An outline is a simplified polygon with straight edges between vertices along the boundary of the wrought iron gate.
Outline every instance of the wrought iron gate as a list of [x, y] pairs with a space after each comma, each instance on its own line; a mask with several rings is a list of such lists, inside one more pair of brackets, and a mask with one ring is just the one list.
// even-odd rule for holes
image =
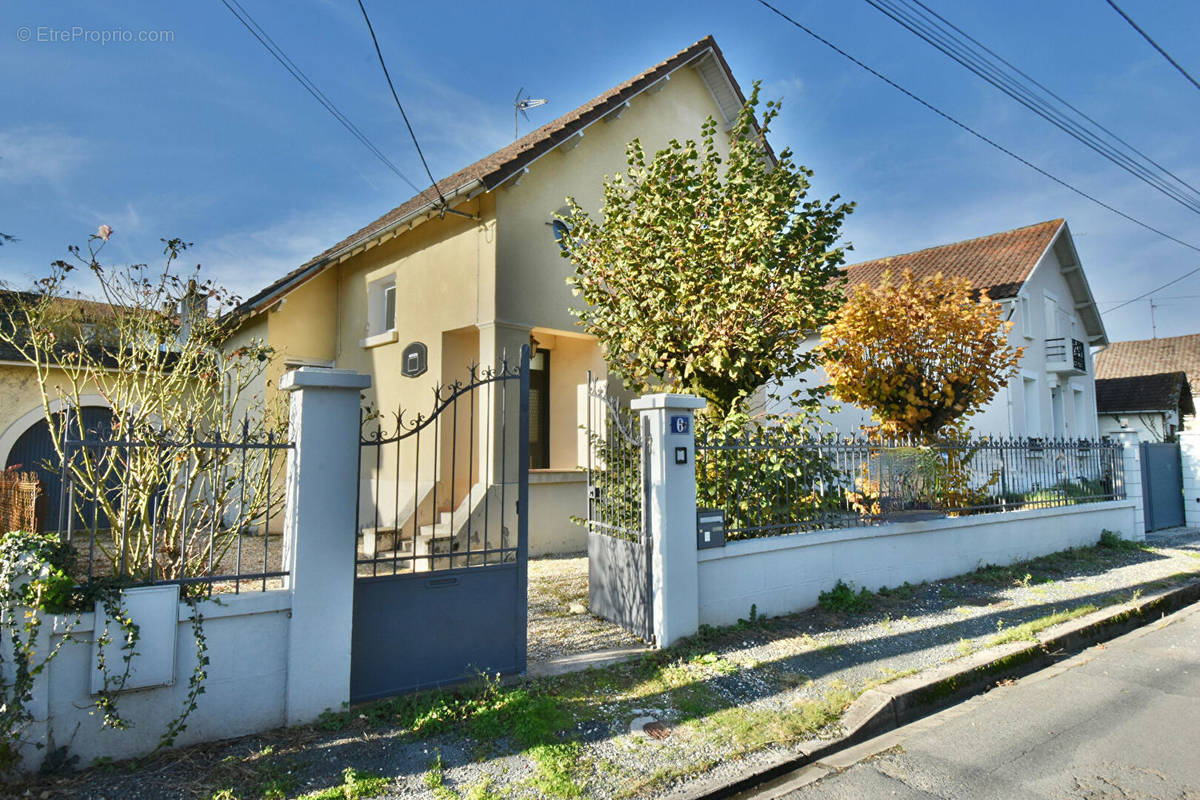
[[1184, 525], [1185, 516], [1182, 489], [1182, 470], [1180, 445], [1176, 443], [1163, 443], [1141, 442], [1140, 449], [1145, 524], [1147, 532]]
[[654, 635], [652, 596], [652, 556], [650, 531], [645, 511], [649, 489], [648, 461], [648, 429], [639, 425], [638, 414], [621, 407], [616, 397], [609, 395], [605, 382], [593, 380], [589, 373], [587, 412], [588, 461], [587, 472], [589, 607], [592, 612], [621, 626], [648, 643], [653, 643]]
[[388, 421], [375, 411], [365, 410], [360, 453], [356, 572], [352, 640], [351, 700], [360, 701], [461, 680], [479, 672], [519, 673], [525, 670], [527, 621], [527, 522], [529, 450], [529, 348], [523, 347], [517, 368], [504, 361], [494, 369], [469, 368], [469, 380], [437, 388], [432, 413], [406, 419], [403, 409]]

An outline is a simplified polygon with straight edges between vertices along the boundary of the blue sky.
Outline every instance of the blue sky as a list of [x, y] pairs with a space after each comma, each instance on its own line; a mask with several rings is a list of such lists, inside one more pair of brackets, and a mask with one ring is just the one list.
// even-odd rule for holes
[[[105, 222], [118, 232], [105, 254], [116, 260], [155, 261], [162, 237], [179, 236], [196, 243], [191, 258], [236, 292], [251, 293], [410, 196], [413, 192], [333, 120], [267, 53], [219, 2], [95, 4], [1, 0], [0, 34], [0, 230], [20, 239], [0, 248], [0, 278], [21, 286]], [[714, 35], [742, 85], [762, 79], [766, 96], [785, 100], [772, 141], [815, 170], [814, 195], [839, 194], [859, 204], [845, 228], [853, 262], [981, 235], [1060, 216], [1068, 218], [1095, 295], [1101, 302], [1131, 298], [1200, 265], [1200, 255], [1112, 215], [982, 144], [748, 0], [681, 3], [636, 2], [399, 4], [367, 2], [396, 86], [438, 178], [506, 144], [512, 137], [512, 98], [519, 87], [551, 101], [521, 125], [523, 134], [708, 34]], [[1200, 94], [1101, 0], [962, 2], [927, 0], [929, 5], [1193, 184], [1200, 184], [1196, 131], [1200, 129]], [[990, 87], [860, 0], [777, 0], [781, 8], [893, 79], [1067, 181], [1180, 238], [1200, 244], [1200, 217], [1123, 172]], [[242, 1], [243, 5], [314, 82], [417, 184], [422, 170], [386, 88], [355, 0]], [[1122, 0], [1121, 6], [1194, 75], [1200, 74], [1200, 4], [1178, 0]], [[1159, 337], [1200, 331], [1199, 273], [1156, 296]], [[1149, 304], [1143, 301], [1104, 317], [1111, 340], [1150, 336]], [[87, 41], [114, 29], [167, 41]], [[66, 29], [68, 41], [46, 41]]]

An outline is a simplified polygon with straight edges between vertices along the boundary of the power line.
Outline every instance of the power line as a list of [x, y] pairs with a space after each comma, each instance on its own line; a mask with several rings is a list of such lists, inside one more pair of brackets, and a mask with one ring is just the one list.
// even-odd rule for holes
[[362, 0], [357, 1], [368, 28], [379, 62], [392, 95], [405, 123], [409, 134], [432, 186], [440, 201], [442, 211], [450, 211], [448, 204], [431, 172], [416, 136], [396, 92], [368, 14]]
[[1189, 81], [1198, 89], [1200, 89], [1200, 83], [1194, 78], [1160, 46], [1112, 0], [1107, 0], [1108, 4], [1132, 27], [1149, 43], [1176, 69]]
[[423, 194], [423, 190], [414, 183], [351, 121], [330, 100], [286, 54], [237, 0], [220, 0], [223, 4], [277, 61], [349, 132], [386, 166], [418, 194]]
[[[1200, 214], [1200, 191], [1152, 160], [1055, 94], [918, 0], [865, 0], [873, 7], [987, 82], [1092, 150], [1195, 213]], [[1024, 83], [1022, 77], [1132, 151], [1130, 155], [1106, 141], [1096, 132], [1075, 119]], [[1179, 184], [1182, 190], [1156, 174], [1153, 166]], [[986, 52], [994, 61], [982, 56], [978, 50]], [[1001, 64], [1021, 77], [1017, 77], [1002, 68]]]
[[1126, 306], [1145, 298], [1181, 281], [1186, 278], [1200, 271], [1200, 265], [1193, 269], [1183, 275], [1156, 288], [1142, 294], [1108, 310], [1102, 313], [1109, 314]]
[[789, 16], [765, 0], [756, 1], [783, 19], [860, 67], [949, 122], [1049, 179], [1080, 196], [1139, 226], [1195, 251], [1200, 252], [1200, 247], [1171, 235], [1106, 203], [1061, 179], [958, 120], [872, 68]]

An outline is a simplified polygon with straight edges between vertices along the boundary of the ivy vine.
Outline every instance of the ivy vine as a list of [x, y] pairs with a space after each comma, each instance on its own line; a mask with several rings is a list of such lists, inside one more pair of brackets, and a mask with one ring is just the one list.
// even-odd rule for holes
[[[0, 733], [0, 776], [18, 767], [32, 714], [29, 709], [36, 680], [70, 639], [79, 622], [79, 614], [101, 604], [105, 623], [96, 638], [97, 666], [103, 682], [92, 705], [92, 714], [100, 714], [102, 727], [123, 730], [134, 724], [119, 713], [118, 698], [128, 684], [141, 632], [126, 608], [123, 591], [134, 586], [129, 580], [101, 579], [80, 588], [71, 576], [75, 552], [54, 533], [33, 533], [17, 531], [0, 535]], [[198, 704], [210, 663], [203, 616], [199, 604], [205, 597], [200, 587], [181, 587], [181, 599], [190, 607], [189, 622], [196, 645], [196, 660], [180, 712], [168, 723], [154, 750], [171, 747], [187, 726], [187, 720]], [[48, 651], [39, 655], [38, 650], [42, 627], [55, 614], [74, 615], [57, 634], [60, 638]], [[113, 663], [110, 645], [119, 641], [117, 664]], [[58, 753], [57, 763], [70, 763]]]

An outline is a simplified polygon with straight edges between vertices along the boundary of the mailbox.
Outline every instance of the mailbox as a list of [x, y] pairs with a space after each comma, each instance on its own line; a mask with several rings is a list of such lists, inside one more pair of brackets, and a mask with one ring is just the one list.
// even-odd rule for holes
[[402, 353], [401, 374], [407, 377], [417, 377], [425, 373], [427, 369], [427, 349], [425, 343], [419, 342], [413, 342], [406, 346]]
[[725, 546], [725, 514], [724, 509], [702, 508], [697, 510], [697, 544], [698, 550]]

